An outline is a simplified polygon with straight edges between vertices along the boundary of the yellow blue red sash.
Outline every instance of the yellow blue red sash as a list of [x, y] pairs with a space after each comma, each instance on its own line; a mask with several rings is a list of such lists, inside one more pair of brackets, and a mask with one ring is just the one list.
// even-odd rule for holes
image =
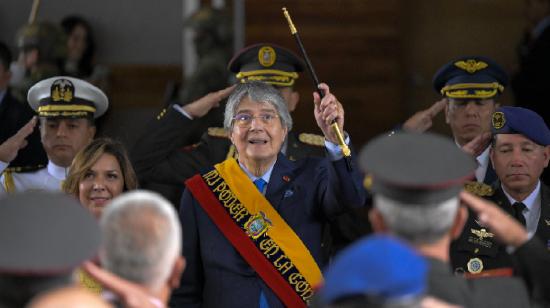
[[202, 175], [197, 175], [186, 181], [186, 185], [195, 198], [224, 235], [232, 244], [242, 256], [287, 307], [305, 307], [314, 293], [313, 288], [321, 283], [323, 278], [319, 268], [308, 249], [301, 240], [261, 193], [256, 188], [234, 159], [229, 159], [216, 165], [214, 169]]

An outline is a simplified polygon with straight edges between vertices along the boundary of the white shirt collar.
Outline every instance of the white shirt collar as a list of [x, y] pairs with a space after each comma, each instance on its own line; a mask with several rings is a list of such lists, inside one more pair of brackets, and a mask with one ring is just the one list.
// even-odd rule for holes
[[65, 180], [69, 170], [69, 168], [62, 167], [58, 166], [55, 164], [50, 160], [49, 162], [48, 160], [47, 170], [50, 175], [59, 180]]
[[516, 202], [520, 202], [524, 204], [529, 211], [532, 210], [534, 204], [537, 200], [538, 195], [539, 197], [540, 191], [540, 181], [538, 181], [537, 185], [533, 191], [523, 200], [515, 200], [508, 192], [507, 193], [503, 185], [501, 183], [501, 187], [506, 196], [511, 204], [513, 204]]
[[490, 146], [487, 146], [487, 147], [480, 155], [476, 157], [477, 163], [478, 161], [478, 166], [475, 172], [476, 178], [478, 182], [482, 182], [484, 181], [487, 170], [489, 163], [489, 158]]
[[[487, 170], [489, 163], [489, 159], [490, 145], [488, 145], [485, 149], [480, 155], [476, 157], [476, 160], [478, 164], [478, 166], [475, 171], [475, 175], [477, 182], [483, 183], [484, 181]], [[455, 145], [456, 143], [457, 147], [462, 148], [459, 143], [455, 140]]]
[[516, 200], [509, 195], [501, 184], [501, 187], [511, 205], [518, 201], [523, 203], [526, 207], [522, 214], [524, 215], [526, 222], [526, 228], [528, 232], [528, 237], [531, 238], [535, 234], [538, 224], [540, 218], [541, 208], [541, 198], [540, 189], [541, 185], [539, 180], [536, 187], [530, 195], [526, 197], [523, 201]]

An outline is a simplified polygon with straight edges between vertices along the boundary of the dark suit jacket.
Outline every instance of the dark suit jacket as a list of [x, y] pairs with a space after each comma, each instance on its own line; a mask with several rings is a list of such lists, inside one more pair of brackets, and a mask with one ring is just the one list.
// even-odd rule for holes
[[509, 277], [498, 277], [482, 278], [467, 280], [459, 276], [453, 274], [449, 265], [433, 258], [427, 258], [429, 262], [428, 281], [428, 287], [427, 294], [443, 300], [452, 304], [460, 305], [463, 307], [483, 308], [496, 307], [500, 308], [511, 307], [530, 307], [529, 298], [523, 282], [517, 278]]
[[[12, 136], [32, 118], [35, 114], [33, 110], [24, 102], [19, 102], [14, 98], [8, 89], [0, 105], [0, 144]], [[22, 171], [32, 171], [36, 170], [41, 166], [47, 165], [47, 157], [41, 143], [39, 130], [37, 125], [31, 135], [27, 139], [28, 143], [27, 146], [19, 151], [17, 157], [10, 163], [9, 167], [19, 169]]]
[[[188, 191], [185, 191], [180, 207], [180, 217], [183, 228], [183, 253], [187, 261], [187, 267], [182, 277], [181, 286], [173, 292], [171, 306], [176, 307], [258, 307], [260, 288], [265, 292], [270, 308], [281, 307], [281, 303], [231, 245]], [[279, 154], [267, 187], [266, 197], [282, 217], [303, 241], [320, 267], [324, 267], [321, 245], [323, 223], [330, 217], [348, 207], [363, 207], [366, 193], [362, 186], [362, 178], [356, 169], [348, 170], [343, 159], [333, 162], [319, 158], [310, 158], [293, 162]], [[291, 180], [286, 182], [283, 177]]]

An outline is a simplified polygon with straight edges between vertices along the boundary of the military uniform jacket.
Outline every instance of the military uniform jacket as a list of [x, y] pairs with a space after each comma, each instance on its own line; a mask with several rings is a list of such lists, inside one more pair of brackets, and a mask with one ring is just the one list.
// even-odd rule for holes
[[[25, 103], [17, 101], [12, 95], [8, 88], [0, 104], [0, 143], [2, 143], [15, 134], [22, 127], [35, 115], [32, 109]], [[19, 151], [17, 157], [10, 163], [9, 167], [15, 171], [33, 171], [46, 165], [48, 160], [40, 140], [40, 134], [37, 126], [34, 131], [30, 136], [26, 138], [28, 142], [27, 146]]]
[[[182, 199], [179, 213], [184, 235], [183, 246], [183, 253], [187, 261], [187, 267], [183, 274], [181, 284], [172, 294], [171, 307], [258, 307], [260, 288], [265, 293], [270, 308], [283, 307], [279, 301], [219, 230], [187, 189]], [[344, 159], [332, 162], [325, 158], [309, 158], [293, 162], [279, 154], [266, 190], [265, 197], [300, 238], [311, 253], [320, 268], [324, 266], [321, 247], [322, 227], [327, 218], [348, 208], [358, 208], [364, 205], [366, 193], [362, 186], [362, 177], [356, 167], [351, 172], [347, 168]]]
[[[477, 266], [469, 261], [476, 258], [482, 261], [483, 266], [483, 270], [510, 267], [515, 269], [516, 274], [520, 274], [519, 269], [515, 267], [515, 261], [507, 252], [505, 246], [498, 243], [492, 234], [489, 229], [484, 228], [477, 224], [475, 213], [470, 212], [469, 218], [459, 239], [452, 244], [451, 253], [451, 258], [454, 269], [461, 269], [468, 272], [468, 262], [473, 266]], [[550, 189], [545, 185], [541, 183], [541, 213], [536, 232], [534, 236], [538, 238], [545, 244], [550, 241]], [[494, 202], [512, 216], [514, 215], [512, 206], [503, 192], [498, 181], [495, 187], [498, 187], [493, 195], [487, 198]]]
[[522, 281], [516, 278], [510, 277], [491, 277], [468, 280], [453, 274], [449, 265], [433, 258], [427, 258], [429, 263], [428, 280], [428, 287], [427, 294], [450, 303], [470, 308], [486, 308], [493, 307], [497, 308], [516, 307], [530, 307], [528, 294]]
[[[50, 161], [47, 166], [47, 167], [31, 172], [20, 173], [14, 172], [9, 175], [2, 173], [0, 180], [1, 185], [0, 192], [0, 196], [5, 194], [8, 192], [6, 188], [7, 181], [9, 181], [8, 176], [12, 176], [15, 192], [22, 192], [30, 190], [53, 191], [61, 191], [62, 181], [65, 179], [69, 169], [57, 166]], [[5, 163], [0, 162], [0, 170], [5, 167]]]

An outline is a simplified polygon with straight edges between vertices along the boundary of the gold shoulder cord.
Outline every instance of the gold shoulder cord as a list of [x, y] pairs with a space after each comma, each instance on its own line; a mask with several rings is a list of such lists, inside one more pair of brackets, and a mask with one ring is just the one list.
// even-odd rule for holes
[[12, 173], [10, 170], [6, 170], [3, 172], [4, 180], [4, 187], [7, 193], [14, 193], [15, 191], [15, 186]]

